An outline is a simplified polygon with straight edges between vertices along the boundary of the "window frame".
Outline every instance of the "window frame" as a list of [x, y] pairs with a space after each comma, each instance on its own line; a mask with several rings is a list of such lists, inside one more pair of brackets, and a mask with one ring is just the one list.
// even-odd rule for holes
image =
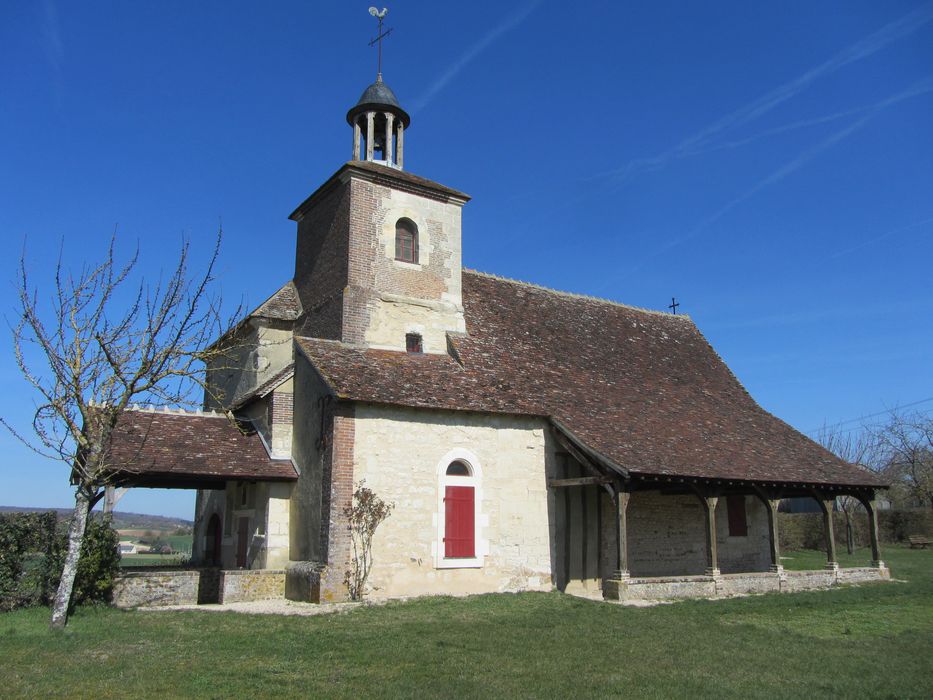
[[[411, 332], [406, 334], [406, 352], [409, 354], [419, 355], [424, 353], [423, 336], [419, 333]], [[415, 349], [411, 346], [416, 344]], [[411, 342], [416, 340], [416, 343]]]
[[[442, 569], [471, 568], [483, 568], [484, 558], [488, 551], [488, 542], [482, 538], [483, 529], [488, 523], [488, 517], [482, 513], [483, 494], [482, 481], [482, 470], [477, 456], [462, 448], [455, 448], [443, 456], [437, 465], [437, 509], [434, 515], [434, 522], [436, 530], [436, 539], [432, 546], [435, 568]], [[446, 557], [445, 541], [446, 515], [445, 498], [447, 486], [464, 486], [473, 488], [474, 512], [474, 557], [450, 558]], [[470, 470], [470, 476], [448, 475], [446, 470], [455, 462], [461, 462]]]
[[[398, 262], [414, 265], [419, 265], [418, 228], [414, 221], [407, 217], [401, 217], [396, 221], [395, 228], [395, 251], [394, 259]], [[400, 238], [406, 234], [410, 236], [410, 249], [406, 252], [410, 252], [410, 258], [403, 256], [404, 248], [400, 246]]]

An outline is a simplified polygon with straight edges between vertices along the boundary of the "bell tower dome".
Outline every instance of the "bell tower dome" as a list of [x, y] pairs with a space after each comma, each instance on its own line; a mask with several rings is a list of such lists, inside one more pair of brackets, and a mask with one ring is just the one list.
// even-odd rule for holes
[[375, 82], [366, 88], [356, 105], [347, 112], [347, 122], [353, 127], [353, 142], [352, 161], [364, 160], [378, 163], [399, 169], [403, 168], [404, 133], [410, 123], [410, 117], [400, 105], [393, 91], [383, 81], [380, 72]]

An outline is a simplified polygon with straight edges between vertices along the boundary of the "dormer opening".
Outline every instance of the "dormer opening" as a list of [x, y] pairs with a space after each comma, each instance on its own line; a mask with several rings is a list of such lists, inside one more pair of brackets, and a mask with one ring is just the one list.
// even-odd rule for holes
[[421, 334], [415, 333], [408, 333], [406, 336], [406, 352], [414, 354], [419, 354], [423, 353], [423, 346]]

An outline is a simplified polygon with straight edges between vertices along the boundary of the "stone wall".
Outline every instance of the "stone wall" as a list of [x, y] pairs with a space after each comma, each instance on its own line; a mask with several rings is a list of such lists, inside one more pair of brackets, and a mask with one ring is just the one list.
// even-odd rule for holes
[[224, 571], [214, 568], [183, 570], [156, 570], [140, 568], [135, 570], [125, 570], [118, 575], [114, 583], [113, 603], [116, 607], [125, 608], [148, 606], [188, 605], [211, 603], [226, 603], [283, 598], [285, 593], [285, 570], [240, 570]]
[[[354, 420], [353, 483], [364, 480], [369, 488], [396, 508], [378, 529], [373, 544], [374, 565], [370, 579], [371, 595], [377, 598], [431, 594], [456, 594], [535, 589], [544, 590], [551, 588], [551, 546], [545, 466], [548, 440], [544, 421], [539, 419], [450, 412], [429, 413], [390, 407], [358, 406]], [[479, 533], [477, 544], [478, 565], [467, 568], [445, 568], [439, 520], [443, 520], [443, 499], [438, 476], [445, 471], [453, 457], [466, 460], [481, 477], [476, 494], [480, 502]], [[341, 592], [325, 589], [322, 581], [322, 598]]]
[[[447, 331], [465, 332], [461, 290], [461, 205], [367, 182], [353, 181], [354, 203], [360, 202], [366, 211], [362, 217], [351, 219], [351, 254], [360, 255], [359, 264], [354, 265], [351, 257], [350, 285], [364, 290], [359, 301], [365, 304], [364, 327], [350, 337], [351, 325], [346, 325], [345, 339], [350, 342], [364, 342], [371, 347], [404, 350], [406, 332], [422, 334], [424, 353], [447, 353]], [[395, 261], [396, 224], [402, 217], [411, 220], [417, 228], [419, 254], [417, 264]]]
[[293, 488], [289, 504], [290, 548], [291, 561], [322, 562], [326, 558], [322, 546], [322, 499], [326, 452], [324, 444], [325, 433], [329, 433], [330, 427], [322, 417], [323, 399], [328, 390], [315, 370], [303, 355], [297, 353], [294, 381], [294, 429], [292, 437], [292, 457], [298, 467], [299, 477]]
[[218, 573], [216, 569], [168, 570], [125, 569], [115, 578], [112, 602], [116, 607], [125, 608], [144, 606], [154, 606], [196, 604], [200, 602], [216, 602], [218, 587]]
[[[664, 495], [656, 491], [639, 491], [631, 495], [627, 513], [629, 570], [632, 576], [647, 577], [698, 575], [705, 572], [707, 563], [704, 512], [697, 495]], [[745, 498], [747, 536], [729, 536], [727, 499], [723, 497], [718, 500], [716, 511], [718, 562], [721, 573], [760, 572], [769, 571], [770, 561], [767, 513], [763, 504], [756, 498], [749, 496]], [[601, 547], [601, 578], [608, 579], [615, 567], [616, 549], [614, 504], [605, 494], [599, 510], [602, 521], [602, 531], [598, 537], [591, 532], [589, 546], [591, 552]]]
[[234, 570], [222, 572], [220, 582], [220, 602], [227, 603], [285, 598], [285, 570], [263, 569], [265, 570]]
[[615, 600], [665, 600], [669, 599], [726, 597], [740, 595], [825, 589], [839, 585], [866, 583], [890, 580], [890, 570], [867, 567], [835, 570], [783, 571], [779, 573], [758, 572], [712, 576], [654, 577], [633, 577], [627, 580], [606, 580], [606, 599]]
[[211, 389], [205, 396], [205, 408], [219, 408], [231, 404], [238, 398], [252, 391], [273, 377], [291, 363], [293, 358], [293, 334], [291, 330], [272, 327], [258, 320], [252, 319], [232, 337], [224, 341], [229, 353], [208, 363], [207, 376]]

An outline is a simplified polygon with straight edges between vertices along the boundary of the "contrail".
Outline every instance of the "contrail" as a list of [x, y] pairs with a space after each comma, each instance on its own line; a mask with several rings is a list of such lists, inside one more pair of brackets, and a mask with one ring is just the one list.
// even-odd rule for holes
[[869, 239], [855, 246], [838, 251], [831, 255], [829, 259], [835, 259], [856, 251], [861, 249], [899, 233], [923, 226], [933, 222], [933, 216], [916, 222], [887, 231], [882, 234]]
[[675, 160], [691, 154], [691, 152], [708, 144], [721, 134], [746, 124], [762, 116], [798, 94], [816, 81], [852, 63], [873, 55], [893, 42], [914, 32], [933, 19], [933, 1], [924, 5], [896, 20], [849, 46], [821, 64], [716, 121], [667, 151], [653, 157], [634, 159], [612, 172], [617, 177], [623, 179], [637, 172], [657, 170]]
[[[830, 135], [771, 173], [742, 194], [728, 202], [685, 234], [670, 241], [657, 250], [643, 258], [630, 269], [629, 273], [637, 271], [649, 260], [699, 235], [730, 211], [763, 189], [784, 179], [825, 151], [862, 128], [882, 111], [895, 104], [924, 92], [920, 87], [929, 84], [933, 87], [933, 81], [929, 78], [879, 103], [870, 111], [846, 127]], [[604, 285], [599, 289], [603, 289], [608, 285]]]
[[413, 103], [412, 115], [421, 110], [470, 62], [498, 38], [521, 23], [537, 8], [542, 0], [532, 0], [507, 17], [502, 22], [487, 33], [482, 39], [472, 46], [463, 54], [420, 96]]

